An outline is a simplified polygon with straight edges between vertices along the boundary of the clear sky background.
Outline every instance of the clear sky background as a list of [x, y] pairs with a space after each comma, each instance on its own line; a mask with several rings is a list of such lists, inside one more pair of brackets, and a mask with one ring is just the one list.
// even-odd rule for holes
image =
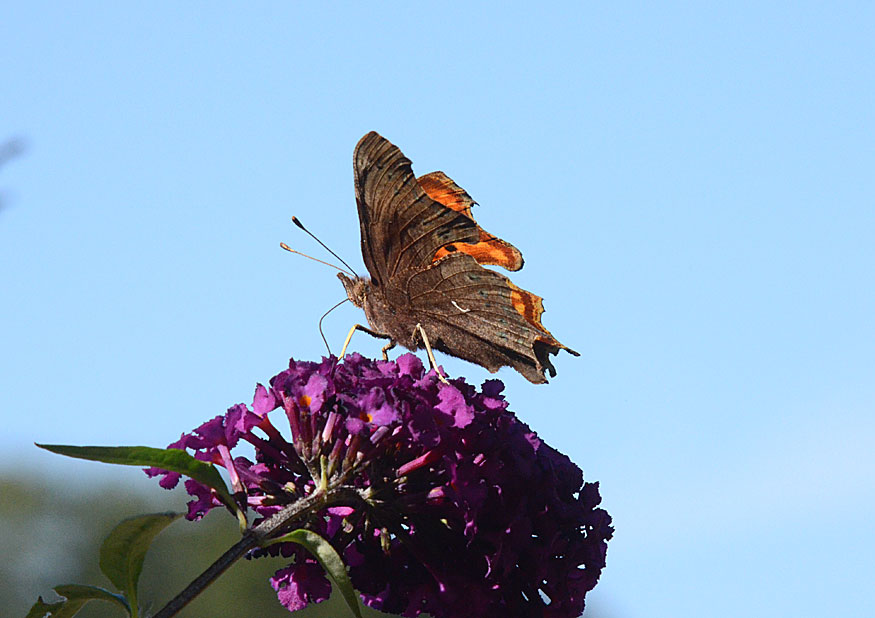
[[[596, 481], [617, 527], [602, 580], [590, 597], [592, 609], [607, 618], [829, 616], [875, 616], [875, 418], [875, 6], [871, 3], [665, 3], [619, 7], [612, 3], [411, 3], [258, 4], [242, 9], [207, 3], [8, 3], [0, 20], [0, 141], [21, 137], [27, 150], [0, 168], [0, 394], [2, 475], [29, 469], [65, 474], [73, 486], [111, 475], [158, 492], [139, 472], [69, 461], [35, 450], [31, 442], [164, 445], [238, 401], [250, 402], [254, 387], [284, 368], [289, 358], [316, 359], [325, 353], [316, 322], [344, 293], [332, 270], [280, 250], [280, 241], [322, 258], [323, 251], [288, 222], [294, 213], [357, 269], [362, 268], [350, 162], [353, 146], [364, 133], [375, 129], [402, 148], [418, 174], [443, 169], [482, 205], [474, 212], [482, 226], [518, 246], [528, 262], [514, 282], [545, 297], [545, 326], [583, 356], [560, 355], [552, 384], [536, 387], [508, 369], [500, 372], [512, 408], [548, 442], [568, 454]], [[324, 320], [335, 353], [360, 311], [347, 303]], [[479, 384], [486, 370], [441, 356], [447, 370]], [[382, 343], [361, 335], [353, 348], [374, 356]]]

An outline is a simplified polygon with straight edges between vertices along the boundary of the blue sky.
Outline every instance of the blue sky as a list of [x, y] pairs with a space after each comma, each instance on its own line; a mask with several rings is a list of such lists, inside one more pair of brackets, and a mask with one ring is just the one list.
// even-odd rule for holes
[[[131, 5], [9, 3], [0, 22], [0, 140], [21, 137], [28, 150], [0, 168], [0, 401], [4, 474], [22, 465], [72, 475], [78, 483], [110, 475], [153, 490], [140, 473], [57, 459], [32, 448], [32, 442], [164, 445], [238, 401], [250, 401], [254, 386], [282, 369], [289, 358], [318, 358], [324, 351], [316, 321], [344, 292], [330, 269], [280, 251], [280, 241], [323, 258], [322, 250], [288, 223], [295, 214], [357, 269], [361, 266], [351, 167], [352, 148], [364, 132], [376, 130], [401, 147], [419, 173], [443, 169], [479, 201], [478, 222], [523, 250], [527, 265], [513, 281], [545, 298], [544, 324], [582, 357], [560, 356], [554, 382], [538, 387], [504, 370], [510, 406], [547, 441], [571, 456], [600, 487], [617, 528], [602, 581], [589, 599], [606, 617], [873, 616], [875, 485], [875, 287], [875, 6], [870, 3], [677, 3], [619, 8], [609, 3], [558, 3], [535, 10], [530, 3], [337, 3], [327, 8], [288, 3], [237, 9], [204, 3]], [[325, 332], [336, 351], [350, 325], [364, 316], [348, 303], [325, 319]], [[442, 356], [447, 371], [478, 383], [490, 376], [482, 369]], [[353, 348], [374, 356], [382, 343], [357, 335]]]

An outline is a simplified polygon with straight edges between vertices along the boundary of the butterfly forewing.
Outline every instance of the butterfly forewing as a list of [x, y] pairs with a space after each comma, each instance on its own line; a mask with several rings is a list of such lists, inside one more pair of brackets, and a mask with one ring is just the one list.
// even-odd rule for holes
[[[511, 244], [487, 232], [478, 225], [478, 240], [474, 243], [461, 243], [449, 244], [441, 247], [435, 255], [433, 261], [457, 251], [469, 254], [481, 265], [497, 265], [511, 271], [521, 270], [524, 262], [519, 250]], [[450, 209], [464, 214], [473, 220], [472, 208], [476, 203], [467, 192], [440, 170], [420, 176], [417, 181], [429, 197]]]
[[382, 284], [397, 273], [427, 266], [441, 246], [456, 242], [464, 243], [475, 242], [478, 236], [476, 223], [472, 219], [445, 207], [428, 197], [419, 185], [412, 171], [410, 162], [399, 149], [373, 131], [360, 140], [354, 155], [356, 194], [361, 226], [363, 257], [373, 279]]

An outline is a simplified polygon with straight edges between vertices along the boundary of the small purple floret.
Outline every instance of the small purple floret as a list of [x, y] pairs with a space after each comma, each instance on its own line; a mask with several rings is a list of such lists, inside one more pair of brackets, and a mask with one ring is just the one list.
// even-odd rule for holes
[[[238, 496], [263, 518], [315, 491], [322, 480], [354, 491], [357, 499], [324, 508], [306, 526], [330, 542], [347, 563], [352, 581], [367, 606], [408, 617], [428, 613], [437, 618], [461, 616], [574, 618], [583, 612], [585, 594], [595, 586], [605, 564], [607, 541], [612, 537], [611, 517], [601, 507], [597, 483], [584, 483], [582, 472], [569, 458], [548, 446], [507, 408], [500, 380], [487, 380], [479, 390], [458, 378], [446, 386], [411, 353], [393, 362], [374, 361], [353, 353], [342, 362], [330, 357], [319, 363], [290, 361], [290, 367], [256, 389], [252, 408], [237, 404], [170, 446], [192, 450], [196, 458], [226, 467]], [[298, 545], [285, 544], [252, 553], [287, 556], [292, 562], [270, 579], [282, 604], [291, 611], [328, 598], [331, 588], [316, 560]], [[188, 479], [189, 519], [197, 519], [221, 503], [210, 489]], [[231, 454], [241, 440], [255, 446], [256, 462]], [[152, 469], [150, 475], [163, 475], [161, 486], [173, 487], [180, 475]], [[273, 423], [286, 418], [289, 428], [281, 433]]]

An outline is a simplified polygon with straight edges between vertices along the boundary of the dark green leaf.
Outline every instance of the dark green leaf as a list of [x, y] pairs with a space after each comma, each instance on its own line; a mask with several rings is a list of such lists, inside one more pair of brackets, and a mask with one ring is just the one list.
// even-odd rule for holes
[[125, 520], [115, 527], [101, 546], [99, 563], [101, 570], [107, 577], [128, 599], [132, 608], [137, 608], [137, 587], [146, 553], [154, 537], [168, 525], [180, 517], [180, 513], [158, 513], [138, 516]]
[[130, 613], [129, 607], [124, 597], [117, 595], [98, 587], [74, 584], [56, 586], [54, 590], [65, 599], [54, 603], [45, 603], [41, 596], [30, 610], [26, 618], [42, 618], [46, 616], [53, 618], [68, 618], [74, 616], [89, 600], [102, 600], [112, 602], [121, 606], [126, 613]]
[[239, 510], [218, 470], [212, 465], [197, 459], [181, 449], [163, 449], [141, 446], [110, 447], [90, 446], [51, 445], [35, 444], [40, 448], [59, 454], [71, 457], [114, 464], [155, 467], [179, 473], [216, 490], [223, 503], [236, 511]]
[[31, 608], [25, 618], [43, 618], [46, 616], [57, 616], [55, 612], [63, 607], [66, 602], [65, 601], [61, 601], [53, 603], [46, 603], [40, 596], [36, 603]]
[[306, 548], [317, 560], [336, 585], [350, 609], [357, 618], [362, 618], [358, 596], [351, 583], [345, 566], [340, 556], [327, 540], [314, 532], [304, 529], [299, 529], [271, 541], [267, 544], [290, 542], [298, 544]]

